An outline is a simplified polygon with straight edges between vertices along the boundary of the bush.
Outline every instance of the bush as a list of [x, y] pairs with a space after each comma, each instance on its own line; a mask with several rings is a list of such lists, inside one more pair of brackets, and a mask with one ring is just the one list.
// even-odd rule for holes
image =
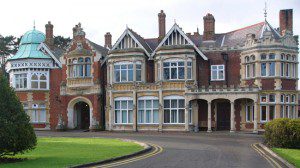
[[279, 119], [276, 119], [272, 121], [267, 123], [265, 127], [265, 142], [268, 146], [272, 147], [287, 148], [300, 148], [300, 119], [292, 119], [283, 118]]
[[30, 120], [28, 115], [24, 112], [23, 107], [15, 93], [11, 87], [10, 88], [8, 82], [0, 70], [0, 158], [4, 156], [10, 155], [14, 155], [18, 153], [23, 153], [34, 148], [37, 142], [35, 133], [32, 126], [29, 122]]

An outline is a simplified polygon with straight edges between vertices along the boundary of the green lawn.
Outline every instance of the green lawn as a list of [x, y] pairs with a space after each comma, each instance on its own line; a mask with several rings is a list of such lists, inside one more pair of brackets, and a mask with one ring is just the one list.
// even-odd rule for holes
[[24, 168], [26, 167], [30, 168], [37, 167], [64, 167], [98, 161], [133, 153], [143, 149], [143, 147], [131, 142], [124, 142], [120, 140], [112, 139], [88, 138], [39, 138], [37, 148], [29, 152], [22, 155], [18, 155], [15, 157], [22, 158], [27, 158], [29, 159], [21, 162], [1, 164], [0, 162], [0, 167], [5, 167], [9, 168], [20, 167]]
[[272, 148], [272, 150], [285, 159], [289, 162], [294, 165], [298, 168], [300, 168], [300, 149], [290, 149], [276, 148]]

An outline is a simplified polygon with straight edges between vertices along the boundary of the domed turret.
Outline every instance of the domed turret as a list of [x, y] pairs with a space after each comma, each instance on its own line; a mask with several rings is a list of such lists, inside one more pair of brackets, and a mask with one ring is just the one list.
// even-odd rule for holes
[[41, 32], [37, 30], [33, 29], [33, 30], [28, 31], [23, 35], [21, 40], [20, 42], [21, 46], [23, 44], [39, 44], [45, 41], [45, 37], [44, 33]]

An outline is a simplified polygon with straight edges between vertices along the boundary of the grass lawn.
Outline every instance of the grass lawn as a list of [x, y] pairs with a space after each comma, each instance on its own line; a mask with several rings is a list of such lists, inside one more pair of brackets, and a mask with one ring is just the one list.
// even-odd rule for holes
[[272, 148], [273, 151], [285, 159], [289, 162], [294, 165], [298, 168], [300, 168], [300, 149], [292, 149], [276, 148]]
[[37, 147], [33, 150], [29, 152], [22, 155], [17, 155], [14, 157], [23, 158], [27, 158], [29, 159], [21, 162], [0, 164], [0, 167], [4, 167], [11, 168], [20, 167], [24, 168], [26, 167], [30, 168], [37, 167], [64, 167], [98, 161], [133, 153], [143, 149], [143, 147], [131, 142], [124, 142], [120, 140], [112, 139], [88, 138], [39, 138], [38, 141]]

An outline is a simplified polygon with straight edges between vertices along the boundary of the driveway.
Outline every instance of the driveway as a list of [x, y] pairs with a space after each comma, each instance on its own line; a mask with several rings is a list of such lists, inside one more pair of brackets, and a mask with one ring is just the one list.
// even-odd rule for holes
[[202, 167], [207, 168], [228, 167], [244, 167], [242, 168], [251, 167], [263, 167], [265, 168], [272, 167], [269, 163], [254, 150], [250, 147], [251, 144], [262, 141], [262, 137], [258, 135], [242, 133], [217, 132], [209, 133], [204, 132], [196, 133], [185, 133], [171, 132], [167, 133], [149, 132], [128, 133], [118, 132], [85, 132], [77, 131], [61, 132], [37, 131], [37, 136], [53, 136], [76, 137], [92, 137], [115, 138], [120, 138], [131, 139], [159, 145], [164, 149], [162, 153], [146, 159], [119, 166], [125, 168], [141, 168], [139, 167], [148, 168], [162, 168], [160, 167], [169, 168], [198, 168]]

